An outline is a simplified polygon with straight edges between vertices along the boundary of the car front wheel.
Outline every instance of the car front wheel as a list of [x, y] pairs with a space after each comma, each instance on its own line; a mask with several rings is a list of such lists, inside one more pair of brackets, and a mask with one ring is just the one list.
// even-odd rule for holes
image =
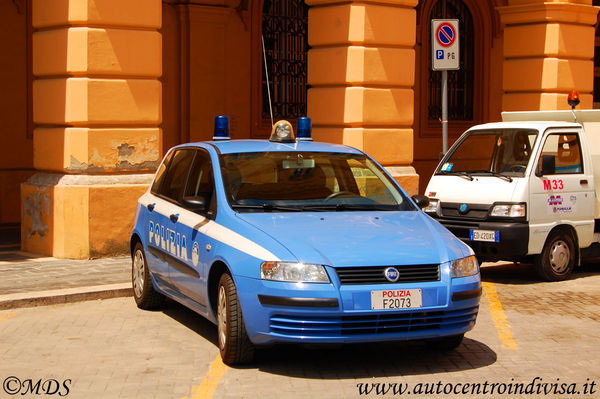
[[247, 335], [235, 285], [232, 278], [229, 274], [225, 273], [221, 276], [218, 287], [217, 312], [218, 341], [221, 357], [225, 364], [235, 364], [246, 363], [252, 361], [254, 356], [254, 347]]

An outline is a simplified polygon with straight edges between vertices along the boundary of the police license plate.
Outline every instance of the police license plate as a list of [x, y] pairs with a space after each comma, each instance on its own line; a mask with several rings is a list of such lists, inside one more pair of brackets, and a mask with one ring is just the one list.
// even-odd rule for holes
[[371, 291], [371, 306], [373, 310], [391, 309], [422, 308], [422, 289], [399, 289], [397, 290], [393, 290]]
[[470, 240], [473, 241], [499, 242], [499, 232], [497, 231], [485, 230], [475, 230], [471, 229], [470, 232]]

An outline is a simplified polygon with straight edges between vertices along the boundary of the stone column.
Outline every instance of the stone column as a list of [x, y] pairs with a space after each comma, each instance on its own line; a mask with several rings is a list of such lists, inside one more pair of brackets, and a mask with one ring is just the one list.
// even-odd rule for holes
[[411, 165], [413, 158], [414, 81], [415, 70], [416, 6], [419, 0], [365, 0], [361, 1], [305, 0], [311, 7], [309, 11], [309, 43], [312, 47], [308, 55], [308, 82], [311, 86], [308, 92], [308, 114], [313, 120], [313, 134], [316, 140], [342, 143], [364, 150], [385, 166], [410, 194], [416, 194], [418, 190], [418, 176]]
[[581, 99], [580, 108], [592, 108], [593, 98], [594, 40], [597, 8], [592, 6], [592, 0], [565, 0], [561, 2], [552, 2], [540, 0], [508, 0], [508, 6], [498, 8], [504, 28], [503, 111], [544, 110], [569, 109], [567, 97], [570, 90], [578, 89]]
[[85, 258], [126, 252], [137, 199], [146, 189], [161, 158], [161, 67], [161, 0], [33, 0], [33, 60], [34, 166], [39, 172], [22, 185], [22, 250], [69, 258]]

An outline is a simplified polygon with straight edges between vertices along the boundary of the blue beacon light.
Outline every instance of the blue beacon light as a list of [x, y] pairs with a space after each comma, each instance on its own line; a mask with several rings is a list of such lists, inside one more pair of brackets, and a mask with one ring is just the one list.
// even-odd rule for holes
[[297, 121], [298, 127], [296, 136], [297, 140], [307, 141], [311, 141], [313, 140], [311, 135], [312, 133], [311, 117], [299, 117]]
[[213, 140], [230, 140], [229, 131], [229, 123], [228, 116], [220, 115], [215, 117], [214, 128], [214, 133]]

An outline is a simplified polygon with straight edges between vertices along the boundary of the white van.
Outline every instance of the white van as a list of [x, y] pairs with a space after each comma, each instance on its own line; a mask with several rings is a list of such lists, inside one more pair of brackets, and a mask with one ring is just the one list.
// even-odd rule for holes
[[480, 261], [534, 261], [539, 275], [548, 280], [561, 280], [566, 278], [583, 257], [600, 256], [600, 204], [596, 195], [600, 178], [600, 110], [571, 111], [504, 112], [502, 122], [475, 126], [465, 132], [454, 144], [443, 158], [433, 174], [425, 193], [431, 200], [426, 212], [440, 222], [461, 239], [472, 247]]

